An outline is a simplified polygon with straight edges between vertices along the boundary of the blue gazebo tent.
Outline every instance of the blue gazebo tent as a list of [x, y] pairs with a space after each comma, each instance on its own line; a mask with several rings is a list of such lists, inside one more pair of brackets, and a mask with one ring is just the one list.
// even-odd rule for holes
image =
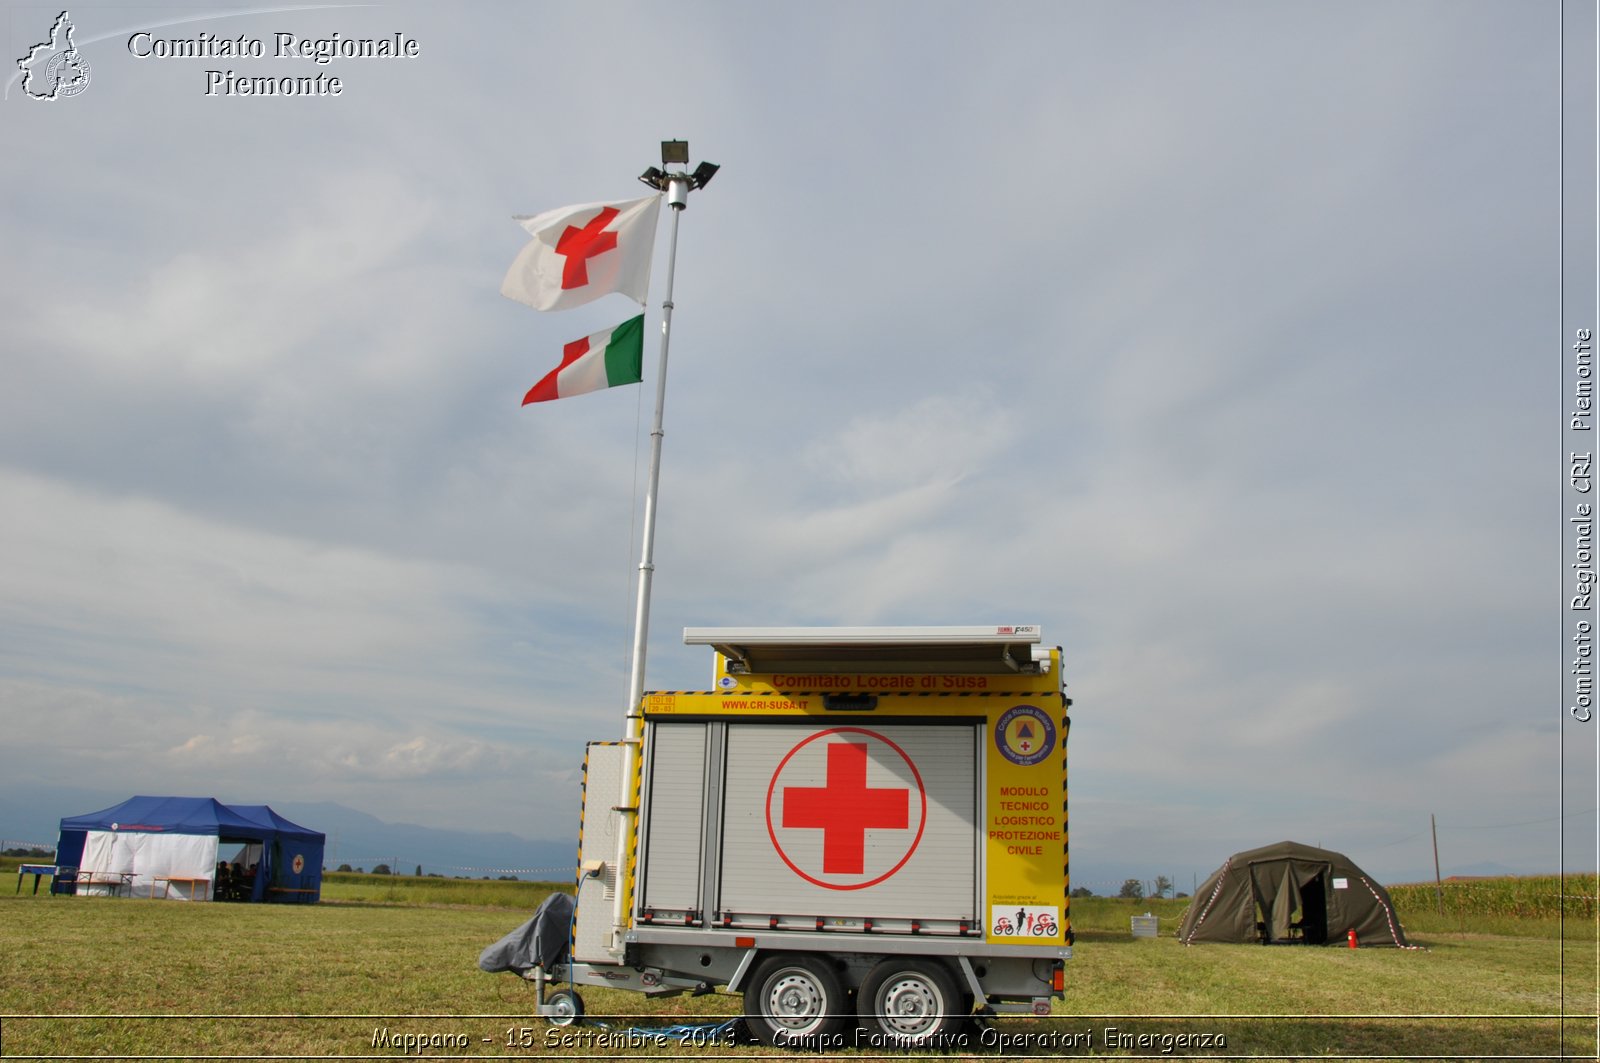
[[316, 901], [320, 894], [320, 882], [326, 835], [305, 828], [283, 817], [266, 805], [231, 805], [236, 813], [269, 826], [275, 833], [268, 843], [265, 864], [271, 871], [266, 900], [293, 900]]
[[61, 871], [58, 882], [76, 881], [78, 893], [105, 893], [125, 888], [133, 896], [179, 899], [219, 899], [215, 893], [218, 862], [237, 864], [244, 873], [239, 900], [312, 903], [319, 898], [325, 835], [291, 822], [264, 805], [227, 806], [211, 798], [137, 796], [109, 808], [61, 820], [56, 862]]

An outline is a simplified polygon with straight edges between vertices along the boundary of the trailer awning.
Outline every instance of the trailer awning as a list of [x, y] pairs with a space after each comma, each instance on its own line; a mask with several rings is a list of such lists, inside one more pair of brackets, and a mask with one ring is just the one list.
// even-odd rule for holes
[[925, 672], [934, 664], [940, 672], [972, 674], [1031, 674], [1040, 672], [1040, 659], [1048, 659], [1048, 653], [1034, 654], [1041, 637], [1038, 625], [999, 626], [685, 628], [685, 645], [710, 645], [726, 659], [729, 671], [758, 674], [781, 671], [821, 671], [868, 668], [886, 672]]

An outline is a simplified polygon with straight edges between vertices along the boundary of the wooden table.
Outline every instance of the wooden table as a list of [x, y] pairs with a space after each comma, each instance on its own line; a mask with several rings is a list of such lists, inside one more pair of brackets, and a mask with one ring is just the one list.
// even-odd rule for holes
[[130, 898], [132, 894], [132, 885], [135, 874], [131, 872], [118, 872], [78, 870], [74, 884], [78, 887], [109, 886], [113, 897], [117, 896], [121, 890], [126, 889]]
[[162, 899], [168, 899], [171, 887], [175, 883], [189, 885], [190, 893], [187, 899], [193, 901], [198, 899], [198, 894], [203, 887], [208, 887], [212, 880], [208, 877], [158, 876], [153, 879], [150, 899], [155, 899], [156, 893], [154, 886], [157, 883], [163, 884]]
[[274, 894], [305, 895], [306, 896], [319, 894], [320, 890], [316, 889], [275, 887], [269, 887], [267, 893]]

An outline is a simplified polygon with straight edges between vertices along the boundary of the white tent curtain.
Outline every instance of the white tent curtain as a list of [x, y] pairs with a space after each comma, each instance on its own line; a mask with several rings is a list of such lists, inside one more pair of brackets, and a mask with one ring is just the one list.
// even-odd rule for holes
[[206, 880], [192, 889], [195, 899], [211, 899], [219, 840], [217, 836], [110, 831], [89, 831], [86, 835], [84, 850], [79, 867], [80, 882], [77, 891], [80, 895], [108, 895], [115, 886], [93, 881], [98, 875], [132, 873], [131, 894], [136, 897], [164, 896], [174, 900], [189, 900], [192, 885], [184, 882], [174, 886], [155, 880], [170, 877]]

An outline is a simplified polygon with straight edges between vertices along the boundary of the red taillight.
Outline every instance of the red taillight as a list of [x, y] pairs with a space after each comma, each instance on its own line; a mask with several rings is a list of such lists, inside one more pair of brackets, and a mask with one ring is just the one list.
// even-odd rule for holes
[[1062, 965], [1058, 964], [1055, 968], [1052, 975], [1052, 989], [1056, 992], [1064, 992], [1064, 969]]

